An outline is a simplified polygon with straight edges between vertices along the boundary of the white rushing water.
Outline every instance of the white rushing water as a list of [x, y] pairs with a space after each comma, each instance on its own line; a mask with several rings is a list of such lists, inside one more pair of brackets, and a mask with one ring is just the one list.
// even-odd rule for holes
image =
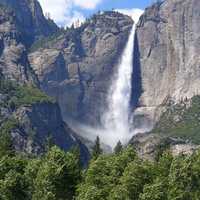
[[113, 146], [119, 141], [125, 144], [133, 136], [130, 131], [129, 120], [130, 109], [129, 105], [131, 97], [131, 90], [132, 86], [131, 84], [132, 80], [133, 62], [134, 41], [136, 25], [142, 12], [140, 10], [137, 14], [133, 13], [133, 19], [135, 23], [134, 24], [130, 33], [129, 38], [121, 58], [119, 63], [117, 72], [112, 82], [108, 98], [108, 109], [103, 117], [103, 120], [105, 131], [103, 135], [103, 140], [109, 139], [108, 140], [111, 146]]
[[133, 55], [134, 47], [135, 29], [138, 21], [143, 11], [139, 9], [133, 9], [132, 11], [122, 10], [118, 10], [118, 11], [128, 15], [131, 15], [134, 21], [134, 24], [131, 31], [125, 48], [119, 61], [117, 68], [117, 72], [113, 78], [112, 83], [110, 89], [108, 93], [109, 95], [107, 99], [108, 104], [108, 108], [105, 114], [103, 114], [102, 119], [103, 127], [94, 127], [86, 126], [82, 124], [72, 123], [70, 127], [77, 133], [81, 133], [88, 141], [94, 141], [98, 135], [101, 141], [104, 146], [104, 150], [107, 151], [106, 149], [114, 148], [118, 141], [121, 141], [124, 145], [129, 141], [136, 131], [131, 131], [130, 128], [129, 119], [130, 109], [129, 105], [131, 96], [131, 87], [133, 67]]

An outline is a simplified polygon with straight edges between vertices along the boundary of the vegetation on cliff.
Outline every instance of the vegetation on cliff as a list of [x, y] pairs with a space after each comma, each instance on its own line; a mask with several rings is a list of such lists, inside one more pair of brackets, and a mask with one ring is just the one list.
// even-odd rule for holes
[[27, 105], [31, 105], [35, 103], [40, 103], [47, 102], [52, 103], [55, 101], [54, 100], [45, 94], [35, 86], [21, 85], [19, 85], [15, 82], [6, 80], [2, 78], [0, 81], [0, 93], [3, 97], [4, 95], [4, 100], [1, 102], [0, 103], [1, 106], [5, 106], [11, 108], [12, 110], [19, 107], [23, 105], [25, 106]]
[[189, 140], [196, 144], [200, 144], [200, 96], [195, 96], [190, 100], [186, 100], [181, 103], [174, 105], [170, 105], [167, 110], [168, 111], [164, 112], [159, 121], [152, 132], [167, 136], [179, 137], [183, 139]]

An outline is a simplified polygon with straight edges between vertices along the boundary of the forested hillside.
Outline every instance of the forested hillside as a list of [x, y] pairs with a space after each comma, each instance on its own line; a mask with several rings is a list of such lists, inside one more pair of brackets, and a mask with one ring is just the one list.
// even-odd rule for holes
[[200, 151], [190, 156], [184, 156], [172, 157], [169, 151], [165, 152], [154, 162], [140, 160], [132, 147], [128, 147], [123, 150], [118, 148], [116, 152], [110, 155], [105, 155], [95, 154], [87, 169], [81, 169], [79, 158], [79, 152], [77, 147], [67, 153], [54, 146], [48, 145], [46, 154], [40, 157], [33, 157], [21, 156], [14, 153], [8, 141], [7, 143], [0, 143], [0, 199], [5, 200], [67, 200], [158, 200], [198, 200], [200, 195], [199, 186], [200, 188]]

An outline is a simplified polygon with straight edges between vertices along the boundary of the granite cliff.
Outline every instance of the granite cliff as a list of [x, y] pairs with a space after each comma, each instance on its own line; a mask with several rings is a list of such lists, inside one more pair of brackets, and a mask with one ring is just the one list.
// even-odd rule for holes
[[18, 151], [30, 154], [40, 154], [45, 151], [47, 140], [50, 139], [52, 144], [57, 145], [63, 149], [68, 150], [73, 147], [78, 145], [81, 150], [82, 159], [86, 162], [89, 158], [89, 154], [87, 149], [79, 140], [74, 133], [63, 120], [59, 106], [54, 100], [40, 91], [40, 86], [38, 78], [31, 66], [28, 57], [29, 49], [34, 42], [46, 37], [54, 34], [60, 30], [53, 21], [44, 17], [43, 12], [37, 0], [22, 0], [18, 1], [12, 0], [0, 0], [0, 68], [0, 128], [2, 134], [11, 134], [12, 138], [12, 141], [16, 151]]
[[45, 152], [49, 145], [58, 145], [61, 149], [68, 150], [75, 146], [79, 146], [81, 151], [81, 155], [84, 163], [88, 161], [89, 157], [89, 153], [87, 149], [80, 141], [75, 134], [64, 122], [61, 115], [60, 109], [58, 105], [55, 100], [49, 97], [42, 92], [34, 86], [29, 86], [25, 85], [21, 86], [16, 83], [17, 82], [7, 80], [1, 76], [0, 85], [0, 130], [1, 134], [0, 137], [8, 134], [11, 135], [12, 144], [17, 152], [22, 152], [28, 154], [32, 154], [37, 155]]
[[52, 34], [58, 30], [58, 28], [53, 21], [46, 19], [43, 15], [42, 10], [38, 2], [34, 0], [22, 0], [18, 1], [12, 0], [0, 0], [0, 45], [1, 49], [0, 54], [0, 59], [1, 69], [3, 70], [3, 74], [10, 79], [16, 80], [22, 83], [33, 83], [37, 84], [37, 78], [31, 68], [28, 60], [28, 56], [27, 49], [34, 41], [38, 39]]
[[199, 95], [200, 72], [199, 68], [200, 64], [199, 54], [200, 50], [200, 29], [199, 25], [200, 15], [200, 1], [196, 0], [165, 0], [157, 3], [146, 9], [138, 24], [135, 41], [134, 64], [133, 85], [132, 104], [134, 108], [134, 112], [133, 125], [142, 130], [150, 131], [150, 133], [134, 137], [131, 142], [136, 145], [140, 152], [144, 157], [155, 153], [155, 149], [166, 144], [162, 141], [167, 141], [168, 146], [175, 155], [179, 153], [191, 153], [198, 147], [199, 143]]
[[[200, 28], [198, 24], [200, 19], [200, 2], [197, 0], [164, 0], [146, 9], [138, 24], [135, 41], [135, 58], [134, 69], [136, 73], [133, 78], [133, 101], [137, 108], [135, 112], [136, 116], [141, 114], [141, 121], [145, 120], [151, 128], [159, 118], [163, 110], [165, 109], [169, 102], [179, 103], [186, 98], [190, 99], [195, 95], [199, 95], [199, 85], [200, 81], [199, 77], [200, 71], [199, 67], [200, 63], [199, 55], [200, 49]], [[146, 117], [142, 117], [144, 113]]]
[[[101, 116], [107, 107], [106, 102], [112, 78], [116, 70], [117, 64], [127, 41], [133, 22], [131, 18], [118, 12], [110, 11], [96, 14], [78, 27], [73, 26], [65, 30], [57, 27], [52, 20], [45, 18], [37, 0], [0, 0], [0, 67], [4, 78], [17, 82], [22, 86], [29, 86], [33, 85], [55, 99], [59, 103], [38, 103], [27, 107], [23, 105], [19, 108], [15, 108], [9, 115], [21, 121], [22, 132], [28, 133], [33, 126], [38, 140], [43, 140], [51, 131], [54, 135], [54, 142], [64, 148], [80, 143], [73, 132], [63, 121], [68, 122], [74, 121], [95, 126], [101, 125]], [[134, 43], [131, 108], [133, 114], [132, 127], [144, 132], [153, 129], [153, 135], [147, 136], [151, 142], [155, 133], [159, 133], [155, 141], [160, 142], [160, 133], [171, 138], [174, 145], [174, 136], [183, 136], [185, 140], [189, 139], [185, 135], [190, 135], [191, 129], [184, 129], [184, 134], [177, 133], [177, 122], [172, 130], [167, 127], [161, 126], [163, 117], [169, 110], [199, 94], [199, 87], [200, 61], [199, 57], [200, 47], [200, 29], [198, 25], [200, 18], [200, 2], [196, 0], [167, 0], [160, 1], [145, 9], [137, 25]], [[18, 130], [12, 135], [20, 142], [22, 133], [17, 134]], [[16, 148], [26, 146], [27, 141], [22, 137], [22, 142]], [[62, 144], [64, 136], [68, 140], [67, 144]], [[176, 115], [176, 119], [186, 119]], [[191, 133], [198, 134], [196, 130]], [[156, 127], [161, 127], [159, 132]], [[199, 112], [197, 108], [195, 115]], [[78, 133], [83, 137], [82, 133]]]

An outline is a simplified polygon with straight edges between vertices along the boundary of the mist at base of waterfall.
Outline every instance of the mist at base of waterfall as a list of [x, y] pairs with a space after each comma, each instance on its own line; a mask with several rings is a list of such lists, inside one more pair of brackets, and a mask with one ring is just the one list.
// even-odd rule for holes
[[111, 131], [104, 129], [101, 127], [94, 127], [87, 125], [82, 124], [75, 122], [68, 123], [68, 124], [70, 127], [80, 138], [89, 149], [91, 149], [94, 144], [94, 140], [95, 141], [97, 136], [100, 136], [101, 146], [104, 151], [104, 152], [108, 153], [112, 152], [112, 151], [118, 142], [119, 140], [120, 142], [121, 140], [122, 144], [126, 145], [134, 135], [141, 133], [145, 133], [145, 132], [149, 131], [149, 127], [145, 127], [134, 129], [131, 131], [125, 134], [121, 134], [121, 132], [119, 131]]

